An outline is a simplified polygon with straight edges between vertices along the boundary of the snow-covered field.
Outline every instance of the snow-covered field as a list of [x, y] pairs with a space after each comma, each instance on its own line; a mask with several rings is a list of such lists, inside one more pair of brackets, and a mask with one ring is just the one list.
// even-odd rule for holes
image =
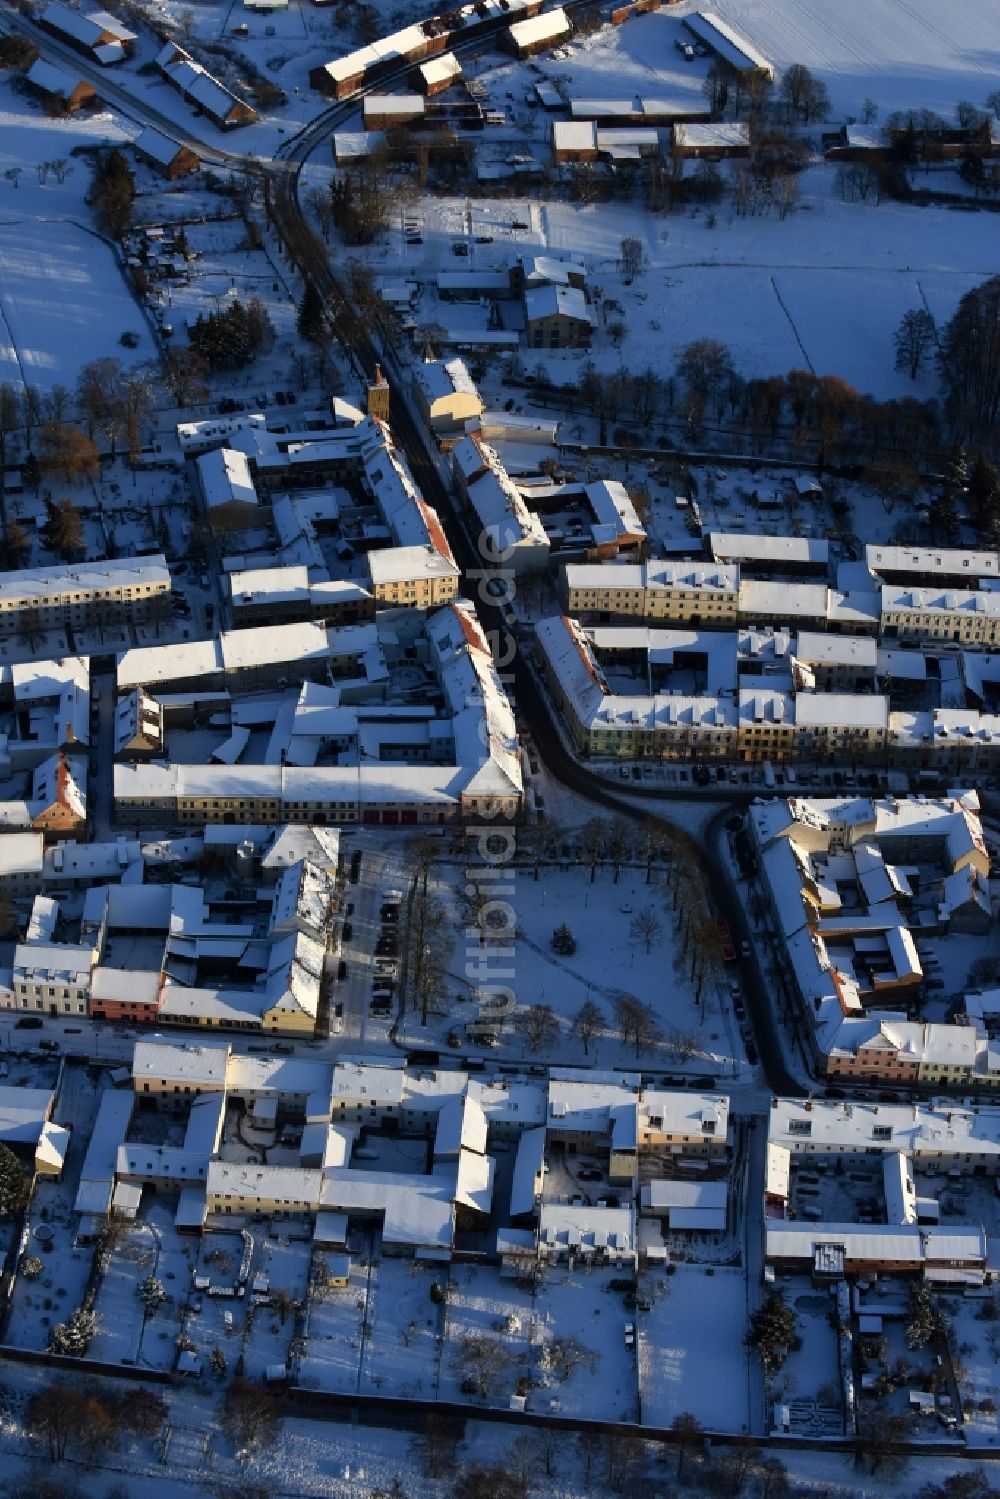
[[747, 0], [717, 0], [712, 9], [745, 33], [781, 72], [795, 61], [805, 64], [828, 83], [835, 113], [859, 115], [863, 100], [874, 97], [884, 115], [896, 109], [928, 107], [951, 118], [958, 100], [969, 99], [981, 106], [986, 94], [996, 87], [1000, 49], [1000, 8], [986, 0], [953, 0], [945, 7], [933, 0], [841, 0], [832, 7], [827, 0]]
[[[490, 233], [492, 245], [472, 244], [471, 264], [498, 268], [516, 250], [583, 254], [593, 282], [622, 307], [608, 322], [623, 322], [627, 331], [620, 351], [600, 326], [589, 353], [522, 351], [529, 371], [541, 362], [558, 382], [574, 382], [588, 357], [605, 370], [652, 368], [667, 375], [681, 349], [697, 338], [715, 338], [728, 347], [741, 374], [757, 377], [810, 366], [816, 374], [837, 374], [877, 398], [928, 397], [936, 390], [932, 368], [915, 382], [894, 368], [893, 335], [903, 312], [927, 304], [940, 324], [952, 315], [962, 294], [994, 272], [996, 224], [993, 214], [958, 215], [944, 207], [913, 208], [891, 202], [844, 203], [837, 193], [833, 168], [816, 166], [802, 175], [800, 208], [782, 222], [776, 216], [736, 218], [726, 202], [716, 211], [714, 228], [706, 212], [650, 216], [637, 204], [615, 203], [581, 206], [561, 201], [538, 204], [526, 199], [472, 202], [472, 235]], [[437, 270], [456, 266], [449, 245], [464, 234], [465, 199], [440, 197], [417, 205], [424, 245], [417, 249], [404, 245], [401, 229], [391, 228], [385, 245], [370, 253], [372, 268], [398, 277], [403, 266], [424, 283], [416, 313], [417, 321], [465, 329], [486, 315], [476, 304], [438, 302], [432, 285]], [[618, 265], [622, 237], [637, 237], [644, 246], [646, 270], [626, 286]], [[509, 225], [518, 218], [532, 227], [516, 234]]]
[[745, 1429], [748, 1417], [747, 1351], [744, 1344], [747, 1311], [744, 1276], [740, 1271], [717, 1267], [712, 1271], [681, 1264], [667, 1282], [667, 1292], [655, 1300], [650, 1311], [638, 1316], [640, 1383], [643, 1420], [652, 1425], [669, 1426], [678, 1414], [690, 1411], [704, 1427], [739, 1432]]
[[[46, 392], [57, 383], [72, 388], [82, 365], [100, 357], [125, 355], [129, 363], [152, 359], [156, 351], [148, 325], [125, 284], [110, 248], [98, 237], [75, 223], [28, 221], [10, 213], [12, 206], [8, 197], [0, 224], [0, 380], [32, 385]], [[124, 350], [119, 341], [125, 331], [137, 335], [139, 342], [135, 349]]]

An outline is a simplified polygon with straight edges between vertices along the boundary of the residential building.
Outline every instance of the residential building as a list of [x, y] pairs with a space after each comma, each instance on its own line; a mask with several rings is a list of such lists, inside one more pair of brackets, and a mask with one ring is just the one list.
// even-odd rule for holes
[[97, 91], [92, 84], [41, 58], [37, 58], [26, 74], [25, 81], [30, 91], [38, 95], [58, 112], [68, 114], [76, 112], [82, 107], [97, 103]]
[[170, 572], [165, 558], [160, 554], [147, 557], [110, 559], [51, 568], [24, 569], [0, 574], [0, 634], [15, 634], [28, 623], [40, 631], [59, 629], [81, 630], [98, 623], [148, 619], [170, 599]]
[[413, 365], [412, 382], [414, 396], [428, 426], [437, 434], [465, 431], [471, 423], [477, 425], [483, 411], [483, 402], [465, 363], [461, 358], [456, 357], [446, 361], [428, 360]]
[[219, 128], [225, 130], [251, 124], [258, 118], [256, 112], [244, 101], [234, 95], [174, 41], [168, 41], [157, 55], [155, 61], [156, 68], [171, 86], [175, 88], [196, 111], [205, 115]]

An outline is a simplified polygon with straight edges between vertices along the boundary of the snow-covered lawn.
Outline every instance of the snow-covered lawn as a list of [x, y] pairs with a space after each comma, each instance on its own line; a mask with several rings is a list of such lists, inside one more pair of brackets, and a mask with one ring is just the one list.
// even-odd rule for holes
[[440, 1351], [439, 1330], [442, 1324], [441, 1309], [430, 1300], [430, 1285], [444, 1281], [443, 1272], [407, 1259], [383, 1257], [374, 1272], [369, 1304], [370, 1333], [366, 1340], [361, 1375], [361, 1392], [428, 1397], [436, 1391]]
[[[295, 1328], [295, 1312], [290, 1307], [282, 1317], [280, 1308], [263, 1305], [250, 1309], [243, 1347], [246, 1375], [260, 1380], [269, 1366], [286, 1363], [290, 1344]], [[266, 1275], [270, 1283], [270, 1293], [283, 1292], [297, 1303], [303, 1303], [306, 1296], [311, 1249], [308, 1243], [301, 1241], [283, 1241], [268, 1238], [262, 1247], [259, 1258], [254, 1260], [253, 1273]]]
[[166, 1330], [171, 1313], [165, 1305], [161, 1306], [143, 1329], [143, 1307], [137, 1291], [143, 1280], [154, 1272], [156, 1248], [152, 1234], [145, 1225], [138, 1223], [128, 1229], [123, 1244], [111, 1254], [94, 1305], [98, 1320], [98, 1331], [88, 1351], [93, 1358], [112, 1362], [136, 1362], [141, 1337], [147, 1360], [161, 1367], [169, 1367], [172, 1343], [166, 1359], [157, 1356], [158, 1333]]
[[952, 1326], [954, 1344], [958, 1351], [960, 1393], [966, 1413], [964, 1431], [967, 1444], [978, 1447], [995, 1447], [1000, 1444], [1000, 1421], [997, 1410], [997, 1365], [1000, 1358], [1000, 1324], [996, 1291], [987, 1298], [948, 1297], [945, 1310]]
[[298, 1367], [297, 1382], [302, 1386], [342, 1393], [351, 1393], [357, 1389], [362, 1333], [367, 1294], [367, 1271], [353, 1261], [349, 1285], [343, 1289], [313, 1286], [306, 1315], [304, 1352]]
[[[840, 1389], [837, 1335], [829, 1320], [836, 1303], [823, 1288], [814, 1288], [806, 1277], [782, 1287], [785, 1302], [794, 1309], [798, 1322], [798, 1332], [802, 1342], [801, 1349], [790, 1353], [776, 1381], [782, 1399], [791, 1405], [792, 1430], [825, 1431], [829, 1434], [840, 1435], [842, 1430], [834, 1410], [840, 1406]], [[824, 1408], [821, 1416], [816, 1411], [817, 1401]]]
[[[486, 983], [493, 968], [511, 967], [518, 1007], [546, 1004], [556, 1012], [562, 1027], [559, 1039], [546, 1055], [567, 1062], [588, 1062], [581, 1045], [568, 1034], [571, 1018], [587, 999], [596, 1002], [604, 1013], [607, 1030], [590, 1043], [589, 1062], [600, 1065], [675, 1065], [667, 1046], [659, 1045], [636, 1057], [634, 1049], [624, 1047], [615, 1030], [614, 997], [624, 991], [649, 1004], [668, 1042], [675, 1033], [700, 1035], [700, 1047], [688, 1064], [692, 1070], [731, 1070], [739, 1041], [713, 987], [706, 985], [703, 1018], [686, 969], [678, 973], [673, 965], [677, 950], [668, 897], [655, 881], [646, 885], [644, 867], [624, 867], [617, 884], [606, 865], [592, 882], [587, 868], [558, 865], [543, 868], [536, 883], [530, 870], [518, 868], [508, 897], [521, 934], [514, 945], [514, 960], [489, 959], [483, 971]], [[454, 977], [469, 974], [457, 992], [467, 996], [478, 972], [476, 951], [466, 954], [464, 938], [458, 940], [449, 973]], [[632, 923], [646, 907], [653, 908], [661, 925], [646, 951], [645, 939], [632, 934]], [[574, 954], [561, 957], [552, 951], [553, 932], [566, 923], [578, 943]], [[532, 1055], [516, 1034], [504, 1033], [503, 1044], [520, 1056]], [[447, 1022], [469, 1019], [473, 1008], [467, 1004]]]
[[488, 1381], [486, 1403], [506, 1407], [521, 1378], [527, 1378], [531, 1372], [532, 1327], [535, 1310], [530, 1290], [502, 1276], [496, 1267], [485, 1265], [457, 1265], [453, 1268], [448, 1296], [445, 1343], [441, 1366], [440, 1387], [441, 1397], [448, 1400], [479, 1399], [477, 1394], [463, 1394], [461, 1387], [466, 1372], [461, 1350], [464, 1338], [483, 1339], [497, 1347], [498, 1358]]
[[745, 1430], [748, 1418], [747, 1350], [743, 1344], [746, 1330], [746, 1291], [742, 1271], [717, 1267], [710, 1271], [681, 1264], [667, 1281], [667, 1292], [655, 1300], [650, 1311], [638, 1315], [640, 1380], [642, 1419], [652, 1425], [669, 1426], [678, 1414], [690, 1411], [705, 1428], [735, 1432]]
[[[608, 1281], [623, 1274], [612, 1267], [578, 1268], [553, 1267], [541, 1275], [535, 1303], [537, 1345], [532, 1367], [540, 1388], [531, 1393], [531, 1408], [551, 1408], [596, 1419], [634, 1421], [637, 1417], [637, 1385], [636, 1346], [625, 1344], [626, 1326], [635, 1323], [637, 1313], [624, 1309], [621, 1294], [608, 1290]], [[574, 1368], [564, 1383], [560, 1380], [557, 1344], [570, 1345]], [[579, 1363], [570, 1340], [583, 1346]]]

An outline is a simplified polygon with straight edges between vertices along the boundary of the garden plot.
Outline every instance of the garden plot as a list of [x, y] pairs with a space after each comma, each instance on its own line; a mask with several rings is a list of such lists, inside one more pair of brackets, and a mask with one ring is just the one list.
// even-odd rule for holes
[[995, 1290], [986, 1296], [952, 1297], [948, 1299], [948, 1311], [957, 1357], [956, 1370], [964, 1415], [964, 1433], [967, 1444], [978, 1447], [1000, 1446], [1000, 1422], [997, 1409], [997, 1369], [1000, 1358], [1000, 1314]]
[[738, 1433], [748, 1428], [748, 1355], [744, 1341], [747, 1320], [746, 1291], [743, 1273], [729, 1269], [703, 1270], [680, 1264], [667, 1283], [667, 1292], [656, 1300], [649, 1312], [638, 1315], [638, 1341], [642, 1420], [654, 1426], [670, 1426], [676, 1415], [689, 1411], [706, 1428]]
[[[609, 1291], [608, 1281], [621, 1273], [612, 1268], [553, 1268], [541, 1274], [535, 1301], [536, 1342], [532, 1372], [538, 1388], [531, 1393], [531, 1407], [602, 1419], [634, 1422], [637, 1418], [637, 1376], [634, 1328], [636, 1313], [624, 1309], [620, 1296]], [[626, 1343], [626, 1331], [632, 1327], [633, 1343]]]
[[506, 1408], [520, 1381], [530, 1378], [535, 1310], [531, 1293], [514, 1281], [502, 1277], [494, 1266], [454, 1266], [448, 1294], [445, 1339], [439, 1385], [441, 1397], [449, 1400], [476, 1399]]
[[342, 1289], [313, 1282], [310, 1292], [305, 1324], [304, 1351], [298, 1367], [297, 1381], [301, 1386], [341, 1393], [353, 1393], [358, 1387], [362, 1332], [366, 1313], [368, 1276], [366, 1270], [353, 1261], [348, 1286]]
[[[34, 1228], [27, 1253], [42, 1259], [43, 1273], [33, 1281], [20, 1275], [15, 1282], [6, 1340], [19, 1347], [38, 1351], [47, 1347], [51, 1329], [59, 1322], [64, 1322], [81, 1303], [88, 1282], [94, 1250], [74, 1246], [75, 1230], [61, 1223], [37, 1222], [33, 1214]], [[45, 1194], [39, 1189], [35, 1195], [35, 1202]], [[43, 1238], [38, 1237], [37, 1228], [43, 1229]]]
[[[874, 1415], [908, 1421], [907, 1440], [939, 1441], [945, 1433], [937, 1417], [937, 1409], [951, 1408], [953, 1387], [943, 1364], [939, 1365], [929, 1345], [915, 1351], [908, 1346], [906, 1334], [909, 1311], [883, 1319], [881, 1334], [858, 1335], [861, 1379], [858, 1395], [862, 1421]], [[921, 1415], [910, 1403], [911, 1392], [934, 1396], [936, 1403], [927, 1415]], [[934, 1298], [934, 1306], [947, 1315], [945, 1298]], [[904, 1289], [902, 1307], [908, 1306]], [[878, 1311], [869, 1303], [867, 1310]]]
[[304, 1304], [307, 1292], [311, 1247], [307, 1242], [269, 1239], [262, 1244], [259, 1261], [254, 1260], [254, 1275], [263, 1275], [268, 1281], [271, 1304], [253, 1306], [248, 1316], [243, 1347], [245, 1371], [249, 1378], [261, 1379], [268, 1367], [286, 1363], [296, 1323], [296, 1308]]
[[840, 1436], [843, 1431], [841, 1407], [837, 1333], [829, 1318], [836, 1309], [836, 1302], [825, 1290], [813, 1288], [808, 1278], [783, 1286], [783, 1300], [795, 1312], [801, 1347], [791, 1352], [776, 1379], [777, 1399], [789, 1407], [791, 1430], [795, 1433], [822, 1436]]
[[436, 1392], [440, 1354], [440, 1332], [443, 1321], [442, 1308], [431, 1301], [431, 1286], [443, 1282], [442, 1272], [407, 1259], [383, 1257], [373, 1274], [368, 1304], [369, 1332], [365, 1345], [361, 1373], [361, 1392], [428, 1398]]
[[[140, 1348], [147, 1343], [151, 1352], [157, 1344], [155, 1321], [162, 1331], [169, 1313], [164, 1305], [145, 1319], [140, 1287], [154, 1272], [157, 1257], [155, 1239], [146, 1225], [136, 1222], [125, 1229], [123, 1241], [109, 1257], [94, 1306], [98, 1324], [98, 1331], [88, 1350], [92, 1357], [109, 1362], [139, 1363]], [[157, 1366], [163, 1366], [164, 1360], [153, 1358]]]

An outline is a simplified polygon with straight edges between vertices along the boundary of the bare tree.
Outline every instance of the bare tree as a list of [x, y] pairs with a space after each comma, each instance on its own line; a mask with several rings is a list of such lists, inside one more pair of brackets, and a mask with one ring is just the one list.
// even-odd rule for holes
[[80, 1402], [77, 1394], [67, 1383], [55, 1381], [40, 1388], [28, 1400], [26, 1411], [27, 1428], [32, 1437], [45, 1443], [52, 1463], [62, 1461], [69, 1441], [77, 1429], [80, 1416]]
[[645, 264], [644, 248], [641, 240], [633, 235], [621, 238], [619, 263], [622, 275], [626, 282], [631, 282], [641, 274]]
[[616, 1019], [624, 1044], [633, 1046], [636, 1056], [656, 1045], [661, 1039], [661, 1032], [651, 1007], [633, 995], [622, 992], [615, 996], [614, 1005]]
[[552, 1047], [559, 1038], [560, 1029], [558, 1017], [552, 1007], [547, 1004], [534, 1004], [519, 1010], [515, 1018], [515, 1027], [524, 1042], [533, 1053]]
[[426, 1473], [429, 1478], [439, 1480], [454, 1467], [457, 1444], [461, 1439], [465, 1425], [454, 1417], [431, 1411], [425, 1415], [419, 1441], [423, 1454]]
[[162, 1429], [169, 1415], [169, 1408], [162, 1394], [142, 1386], [131, 1390], [127, 1397], [116, 1403], [117, 1418], [125, 1429], [137, 1435], [149, 1438], [157, 1436]]
[[59, 473], [66, 482], [95, 478], [100, 470], [99, 457], [93, 441], [76, 427], [66, 423], [46, 420], [39, 432], [39, 460], [44, 471]]
[[463, 1335], [455, 1356], [464, 1393], [476, 1394], [483, 1400], [494, 1390], [506, 1374], [512, 1361], [512, 1355], [508, 1347], [499, 1338], [476, 1332]]
[[13, 385], [5, 381], [0, 386], [0, 465], [6, 464], [9, 442], [21, 425], [21, 402], [18, 393]]
[[590, 871], [590, 881], [593, 885], [596, 878], [597, 869], [607, 856], [608, 850], [608, 833], [606, 824], [602, 818], [592, 818], [585, 823], [579, 835], [584, 861]]
[[239, 1376], [225, 1392], [220, 1413], [222, 1422], [236, 1443], [243, 1448], [249, 1448], [275, 1435], [280, 1419], [280, 1407], [274, 1395], [248, 1379]]
[[908, 372], [911, 380], [915, 380], [935, 339], [936, 325], [932, 315], [926, 308], [916, 308], [904, 313], [894, 336], [895, 351], [895, 369]]
[[451, 1499], [528, 1499], [528, 1485], [523, 1473], [513, 1472], [502, 1466], [483, 1467], [475, 1464], [459, 1476], [451, 1490]]
[[571, 1023], [571, 1032], [584, 1048], [585, 1055], [589, 1055], [589, 1044], [605, 1027], [605, 1017], [599, 1005], [593, 999], [586, 999], [574, 1014]]
[[682, 1062], [688, 1060], [697, 1053], [699, 1045], [699, 1038], [697, 1032], [691, 1032], [673, 1028], [667, 1034], [665, 1038], [665, 1045], [670, 1055]]
[[671, 1429], [677, 1446], [677, 1475], [680, 1480], [684, 1475], [687, 1457], [694, 1451], [703, 1449], [705, 1439], [703, 1429], [695, 1416], [689, 1412], [680, 1412], [673, 1420]]
[[612, 819], [607, 832], [607, 850], [613, 873], [613, 883], [618, 883], [623, 865], [631, 853], [633, 830], [631, 823], [625, 817], [617, 816]]
[[662, 931], [662, 921], [653, 907], [647, 906], [641, 909], [633, 918], [629, 928], [633, 938], [643, 941], [647, 955], [651, 952], [652, 944]]

